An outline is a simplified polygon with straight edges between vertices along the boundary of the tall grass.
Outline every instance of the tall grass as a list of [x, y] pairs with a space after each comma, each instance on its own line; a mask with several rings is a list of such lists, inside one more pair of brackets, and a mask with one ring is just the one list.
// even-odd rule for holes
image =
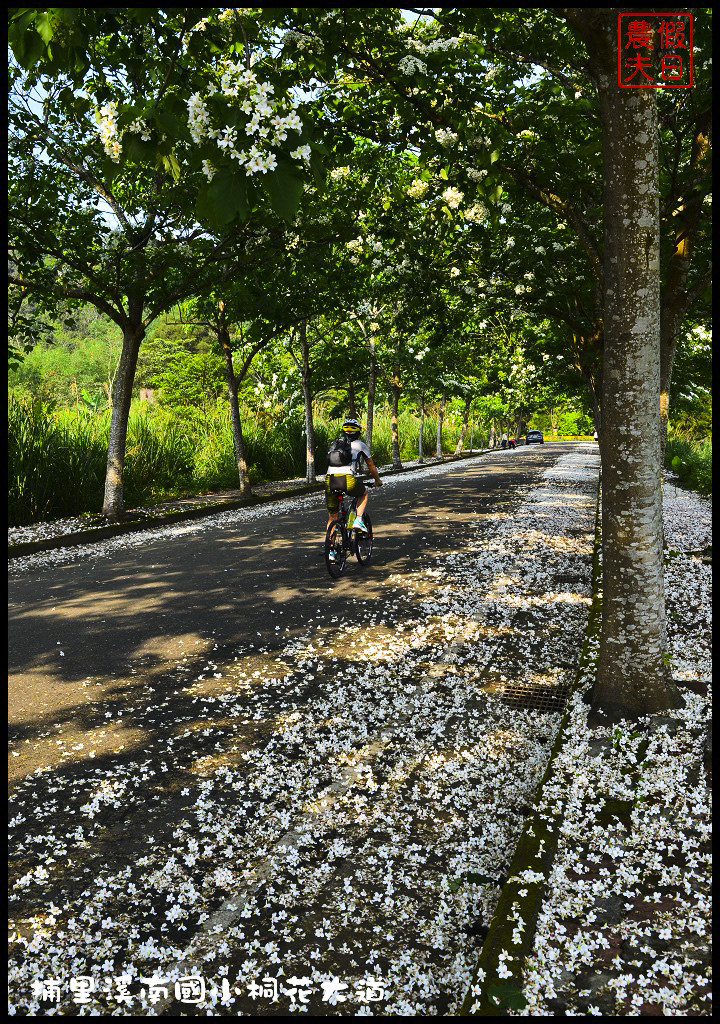
[[8, 512], [10, 525], [21, 525], [85, 511], [99, 511], [102, 504], [103, 486], [107, 456], [107, 437], [110, 418], [76, 416], [74, 422], [68, 414], [57, 416], [49, 406], [42, 402], [19, 401], [11, 396], [8, 408]]
[[[110, 410], [99, 413], [81, 409], [54, 410], [52, 406], [9, 394], [9, 525], [22, 525], [60, 517], [100, 511], [102, 507], [110, 422]], [[135, 406], [129, 418], [124, 480], [126, 505], [131, 508], [189, 494], [238, 487], [237, 472], [228, 406], [221, 404], [207, 416], [194, 412]], [[306, 454], [304, 418], [297, 412], [285, 416], [245, 417], [243, 425], [247, 457], [252, 483], [304, 477]], [[320, 409], [315, 421], [316, 472], [324, 473], [327, 467], [327, 449], [341, 428], [342, 420], [332, 418]], [[392, 459], [390, 411], [379, 406], [374, 419], [373, 456], [376, 465], [388, 464]], [[399, 421], [402, 459], [408, 461], [418, 458], [419, 419], [408, 411], [402, 411]], [[423, 450], [426, 457], [436, 454], [436, 422], [426, 417], [423, 432]], [[450, 426], [442, 432], [444, 451], [453, 452], [460, 431]]]
[[665, 466], [678, 474], [683, 482], [693, 489], [708, 495], [712, 493], [712, 439], [708, 438], [699, 441], [681, 433], [675, 433], [668, 437], [665, 452]]

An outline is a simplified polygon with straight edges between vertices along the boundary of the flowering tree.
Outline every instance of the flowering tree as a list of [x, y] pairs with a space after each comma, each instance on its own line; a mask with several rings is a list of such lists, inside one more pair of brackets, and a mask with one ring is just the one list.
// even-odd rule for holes
[[265, 202], [283, 217], [293, 216], [311, 165], [317, 173], [317, 163], [292, 91], [299, 74], [273, 45], [273, 23], [260, 11], [204, 10], [176, 9], [52, 9], [15, 9], [10, 18], [10, 41], [16, 61], [11, 67], [10, 166], [11, 285], [21, 294], [31, 292], [50, 309], [61, 299], [92, 303], [115, 322], [123, 333], [123, 350], [114, 389], [104, 504], [106, 515], [119, 515], [123, 509], [123, 472], [128, 413], [139, 347], [150, 323], [173, 303], [242, 271], [242, 265], [227, 260], [230, 241], [248, 230], [242, 223]]
[[[372, 116], [384, 104], [387, 140], [411, 140], [432, 160], [445, 148], [450, 186], [467, 196], [472, 182], [483, 204], [496, 208], [507, 180], [572, 226], [593, 275], [598, 341], [604, 347], [603, 419], [605, 615], [595, 707], [613, 714], [639, 714], [672, 706], [679, 698], [666, 673], [661, 523], [661, 324], [666, 324], [664, 364], [677, 336], [678, 318], [688, 309], [683, 282], [690, 275], [691, 236], [699, 231], [709, 163], [706, 121], [701, 91], [690, 133], [682, 130], [677, 106], [666, 113], [677, 130], [670, 176], [660, 174], [657, 96], [632, 100], [617, 88], [616, 11], [571, 9], [508, 14], [499, 25], [492, 9], [420, 9], [413, 23], [385, 10], [360, 24], [345, 18], [341, 30], [331, 13], [318, 14], [313, 27], [340, 59], [347, 75]], [[648, 197], [669, 179], [669, 193], [677, 195], [661, 228], [659, 211]], [[661, 302], [661, 256], [670, 260]], [[636, 165], [638, 138], [648, 151]], [[658, 243], [670, 233], [673, 241], [665, 250]], [[328, 105], [337, 100], [338, 89], [328, 91]], [[695, 174], [685, 172], [688, 150]], [[708, 282], [702, 266], [696, 287]], [[676, 312], [661, 318], [661, 305]], [[602, 210], [604, 237], [597, 231]]]

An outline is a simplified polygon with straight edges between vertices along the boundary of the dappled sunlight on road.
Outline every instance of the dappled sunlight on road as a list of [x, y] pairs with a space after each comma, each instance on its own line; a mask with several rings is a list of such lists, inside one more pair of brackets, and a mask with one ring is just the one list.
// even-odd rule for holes
[[[558, 707], [532, 701], [540, 689], [555, 693], [579, 647], [587, 607], [551, 581], [573, 572], [589, 586], [589, 561], [565, 526], [592, 533], [594, 510], [592, 490], [538, 534], [530, 487], [514, 488], [488, 513], [471, 489], [479, 470], [405, 501], [377, 532], [377, 559], [334, 583], [323, 573], [321, 528], [282, 518], [284, 534], [259, 545], [245, 528], [223, 530], [202, 550], [189, 533], [179, 545], [144, 548], [142, 570], [135, 556], [122, 555], [112, 568], [113, 596], [86, 621], [79, 577], [98, 578], [101, 562], [75, 574], [66, 591], [79, 630], [90, 635], [112, 606], [116, 649], [88, 648], [106, 709], [122, 715], [126, 749], [62, 766], [65, 811], [81, 828], [82, 844], [51, 816], [25, 822], [15, 893], [23, 898], [16, 928], [37, 940], [37, 963], [42, 963], [70, 912], [85, 926], [101, 910], [109, 922], [96, 953], [174, 977], [193, 963], [224, 964], [242, 980], [273, 969], [274, 949], [283, 947], [285, 972], [311, 970], [359, 980], [368, 961], [377, 964], [388, 984], [389, 1012], [450, 1013], [463, 993], [478, 943], [468, 924], [487, 919], [558, 723]], [[34, 832], [44, 834], [45, 850], [69, 849], [71, 856], [48, 866], [45, 888], [32, 881]], [[50, 774], [17, 784], [17, 804], [51, 805]], [[68, 905], [46, 934], [32, 929], [47, 892]], [[97, 728], [97, 711], [74, 705], [62, 728], [87, 715], [87, 732]], [[160, 637], [165, 616], [184, 632], [183, 642]], [[151, 585], [150, 566], [171, 584], [165, 593]], [[121, 640], [125, 678], [112, 684], [102, 674], [120, 668]], [[74, 894], [78, 878], [87, 892], [79, 905]], [[131, 877], [133, 907], [121, 899]], [[60, 686], [74, 686], [72, 662]], [[500, 488], [511, 470], [498, 461]], [[150, 918], [158, 923], [157, 939], [147, 937]], [[518, 682], [526, 687], [519, 698], [506, 687]], [[238, 999], [232, 1014], [253, 1009]], [[144, 604], [150, 591], [158, 597], [153, 609]], [[512, 542], [520, 522], [524, 539]]]

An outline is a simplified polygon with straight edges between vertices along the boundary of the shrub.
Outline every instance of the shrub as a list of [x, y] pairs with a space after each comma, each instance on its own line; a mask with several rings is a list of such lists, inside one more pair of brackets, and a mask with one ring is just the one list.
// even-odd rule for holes
[[708, 495], [712, 493], [712, 438], [706, 438], [700, 442], [680, 433], [668, 437], [665, 452], [665, 466], [677, 473], [683, 482], [693, 489]]

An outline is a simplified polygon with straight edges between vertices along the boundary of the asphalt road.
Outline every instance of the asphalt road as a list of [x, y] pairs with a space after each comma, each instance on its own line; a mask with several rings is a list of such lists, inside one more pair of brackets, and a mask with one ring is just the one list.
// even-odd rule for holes
[[570, 446], [558, 444], [489, 454], [438, 475], [393, 478], [392, 485], [372, 492], [371, 503], [376, 545], [370, 565], [363, 568], [351, 561], [342, 580], [333, 582], [325, 569], [323, 547], [325, 512], [322, 495], [315, 506], [281, 513], [270, 504], [264, 517], [222, 529], [209, 517], [198, 531], [63, 565], [52, 565], [11, 576], [9, 583], [9, 718], [11, 743], [10, 778], [16, 782], [38, 768], [50, 768], [73, 759], [72, 742], [92, 737], [96, 751], [108, 754], [144, 742], [141, 720], [122, 722], [122, 709], [168, 686], [167, 674], [186, 656], [188, 671], [205, 664], [210, 654], [219, 664], [225, 655], [272, 650], [315, 620], [330, 621], [341, 603], [361, 598], [371, 603], [388, 600], [388, 588], [380, 586], [392, 573], [411, 573], [423, 552], [448, 550], [449, 536], [466, 516], [491, 518], [512, 507], [517, 486], [530, 484]]

